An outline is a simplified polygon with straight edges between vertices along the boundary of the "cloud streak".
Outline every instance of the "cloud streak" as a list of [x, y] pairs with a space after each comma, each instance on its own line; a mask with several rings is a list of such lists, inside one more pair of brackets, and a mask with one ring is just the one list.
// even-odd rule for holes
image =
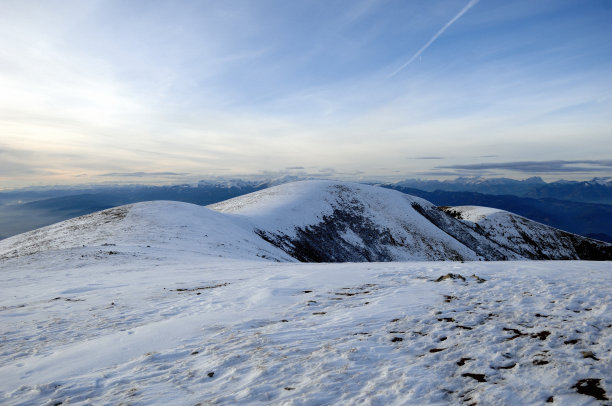
[[168, 176], [172, 177], [179, 176], [185, 176], [190, 174], [187, 173], [163, 172], [131, 172], [127, 173], [106, 173], [97, 176], [106, 177], [136, 177], [140, 178], [145, 177], [153, 177]]
[[[463, 171], [484, 171], [493, 169], [502, 170], [508, 170], [529, 173], [561, 173], [584, 172], [589, 172], [612, 171], [612, 160], [573, 160], [569, 161], [563, 160], [555, 160], [553, 161], [523, 161], [511, 162], [471, 164], [459, 165], [439, 166], [435, 169], [453, 169]], [[579, 166], [571, 166], [574, 165], [592, 165], [591, 167]]]
[[456, 15], [449, 21], [423, 46], [406, 62], [389, 75], [388, 78], [395, 76], [417, 59], [432, 43], [436, 41], [438, 37], [444, 33], [449, 27], [480, 1], [478, 0], [470, 0], [468, 4]]

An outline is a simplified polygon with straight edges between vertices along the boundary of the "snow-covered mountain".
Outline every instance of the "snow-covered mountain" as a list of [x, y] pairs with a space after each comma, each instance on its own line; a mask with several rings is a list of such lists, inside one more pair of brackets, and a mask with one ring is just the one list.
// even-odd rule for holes
[[[505, 212], [483, 209], [439, 208], [423, 199], [379, 187], [334, 181], [301, 181], [277, 186], [205, 207], [175, 202], [148, 202], [118, 207], [67, 221], [0, 241], [0, 257], [8, 257], [48, 250], [93, 245], [111, 247], [115, 245], [145, 247], [164, 247], [171, 240], [173, 249], [245, 259], [260, 258], [278, 261], [327, 262], [377, 262], [423, 260], [608, 259], [612, 258], [612, 245], [567, 233]], [[475, 210], [479, 213], [494, 213], [482, 218], [470, 214]]]
[[610, 244], [601, 244], [596, 241], [552, 228], [506, 211], [484, 207], [474, 206], [456, 206], [443, 209], [448, 213], [461, 220], [465, 223], [471, 225], [482, 234], [499, 245], [518, 254], [524, 258], [535, 259], [576, 259], [609, 260], [611, 252]]
[[474, 252], [433, 224], [417, 212], [413, 205], [417, 205], [432, 208], [431, 204], [421, 199], [381, 188], [364, 185], [326, 181], [302, 181], [271, 188], [209, 206], [213, 209], [242, 220], [264, 239], [303, 262], [359, 262], [417, 260], [447, 260], [478, 259]]
[[[497, 224], [485, 227], [471, 221], [465, 221], [425, 200], [398, 192], [377, 187], [358, 184], [327, 181], [302, 181], [270, 188], [209, 206], [214, 210], [230, 214], [247, 224], [263, 238], [303, 262], [342, 262], [428, 260], [498, 260], [521, 259], [612, 259], [612, 245], [571, 234], [514, 215], [498, 216]], [[512, 239], [503, 239], [492, 230], [496, 227], [503, 229], [515, 228]]]

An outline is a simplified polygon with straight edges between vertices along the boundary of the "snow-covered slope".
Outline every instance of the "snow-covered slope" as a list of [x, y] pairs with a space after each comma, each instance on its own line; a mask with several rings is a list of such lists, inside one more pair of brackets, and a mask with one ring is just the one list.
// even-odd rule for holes
[[516, 253], [525, 258], [534, 259], [584, 259], [609, 260], [612, 256], [612, 246], [607, 244], [569, 233], [535, 222], [509, 212], [485, 207], [473, 206], [457, 206], [445, 208], [446, 211], [467, 224], [471, 224], [484, 235], [501, 246]]
[[117, 250], [113, 247], [120, 246], [135, 252], [147, 252], [154, 248], [185, 252], [191, 252], [209, 256], [248, 259], [264, 258], [279, 261], [296, 261], [288, 255], [260, 238], [251, 231], [236, 224], [229, 217], [204, 207], [187, 203], [164, 201], [154, 201], [121, 206], [69, 220], [0, 241], [0, 258], [34, 254], [41, 251], [56, 250], [79, 247], [97, 247], [102, 255], [115, 255]]

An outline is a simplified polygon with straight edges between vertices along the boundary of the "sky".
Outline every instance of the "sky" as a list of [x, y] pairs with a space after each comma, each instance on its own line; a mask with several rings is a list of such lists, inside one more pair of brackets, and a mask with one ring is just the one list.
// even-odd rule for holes
[[560, 179], [585, 179], [612, 173], [612, 0], [425, 0], [228, 1], [0, 0], [0, 189], [37, 185], [124, 182], [177, 183], [213, 177], [289, 174], [347, 179], [443, 178], [465, 176]]

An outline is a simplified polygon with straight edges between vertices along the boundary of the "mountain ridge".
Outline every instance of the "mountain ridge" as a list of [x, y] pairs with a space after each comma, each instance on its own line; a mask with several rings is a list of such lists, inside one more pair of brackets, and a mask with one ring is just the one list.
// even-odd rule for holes
[[[223, 256], [240, 259], [255, 258], [278, 261], [325, 262], [377, 262], [423, 260], [462, 260], [579, 259], [612, 259], [612, 245], [571, 234], [513, 215], [508, 215], [495, 223], [480, 223], [460, 218], [447, 208], [440, 208], [421, 198], [374, 186], [346, 182], [326, 181], [301, 181], [276, 186], [205, 207], [175, 202], [151, 202], [122, 206], [70, 220], [0, 241], [0, 257], [25, 255], [48, 249], [67, 249], [90, 245], [113, 244], [134, 247], [143, 250], [149, 245], [165, 246], [169, 249], [188, 250], [204, 255]], [[511, 233], [512, 239], [505, 238], [503, 233]]]
[[[419, 181], [423, 189], [436, 190], [429, 192], [416, 188], [391, 184], [365, 183], [393, 189], [423, 198], [439, 206], [474, 205], [500, 208], [562, 230], [612, 243], [612, 205], [604, 202], [612, 202], [612, 183], [606, 178], [596, 178], [586, 182], [562, 181], [547, 183], [539, 179], [519, 181], [508, 179], [459, 178], [453, 181]], [[200, 182], [196, 185], [185, 184], [160, 186], [144, 185], [93, 185], [64, 188], [60, 187], [24, 189], [0, 192], [0, 240], [15, 235], [79, 216], [122, 205], [153, 200], [170, 200], [205, 205], [217, 203], [228, 199], [288, 182], [308, 179], [295, 176], [254, 180], [249, 178], [243, 179], [218, 179]], [[545, 190], [550, 190], [549, 197], [525, 197], [521, 187], [538, 185]], [[597, 203], [579, 202], [575, 200], [591, 200], [593, 191], [610, 191], [609, 200], [603, 194], [603, 202]], [[484, 194], [467, 190], [488, 185], [497, 188], [483, 191], [496, 194]], [[459, 191], [442, 191], [452, 184]], [[565, 193], [562, 188], [575, 188], [573, 193]], [[560, 188], [561, 194], [553, 191], [551, 187]]]

